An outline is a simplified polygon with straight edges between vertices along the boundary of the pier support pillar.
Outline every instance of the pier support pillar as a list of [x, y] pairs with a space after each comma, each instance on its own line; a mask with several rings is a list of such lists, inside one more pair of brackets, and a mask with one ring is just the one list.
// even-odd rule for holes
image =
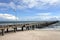
[[16, 32], [17, 31], [17, 27], [15, 27]]
[[8, 29], [7, 27], [7, 31], [8, 33]]
[[4, 29], [1, 29], [2, 33], [2, 36], [4, 36]]
[[22, 27], [21, 29], [23, 32], [24, 28], [23, 30], [24, 27]]
[[16, 30], [17, 32], [17, 27], [15, 28]]
[[14, 32], [16, 32], [16, 28], [14, 28]]
[[32, 27], [32, 30], [34, 30], [34, 24]]
[[31, 25], [29, 29], [31, 30], [32, 26], [31, 28]]
[[26, 26], [26, 30], [29, 30], [31, 28], [27, 27]]

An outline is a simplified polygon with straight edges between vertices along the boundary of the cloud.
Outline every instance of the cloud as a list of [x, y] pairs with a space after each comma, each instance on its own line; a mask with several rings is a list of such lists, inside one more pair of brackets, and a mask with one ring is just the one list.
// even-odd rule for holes
[[16, 9], [16, 4], [15, 6], [14, 2], [10, 2], [8, 5], [9, 5], [9, 7], [13, 8], [11, 9]]
[[37, 13], [36, 15], [43, 16], [47, 16], [52, 14], [50, 13]]
[[[18, 1], [16, 2], [20, 5], [23, 5], [27, 7], [28, 8], [38, 8], [43, 9], [50, 8], [50, 6], [54, 6], [54, 7], [58, 5], [59, 3], [60, 5], [60, 1], [58, 0], [20, 0], [18, 3]], [[21, 3], [20, 4], [20, 2], [21, 2]]]
[[8, 10], [10, 8], [16, 10], [16, 4], [15, 6], [14, 2], [9, 2], [11, 3], [0, 3], [0, 10], [4, 11], [2, 10]]
[[0, 11], [6, 11], [10, 8], [9, 7], [7, 3], [0, 3]]
[[49, 21], [60, 20], [60, 16], [52, 16], [52, 13], [38, 13], [34, 16], [29, 16], [21, 17], [20, 21], [21, 20], [30, 21]]
[[0, 6], [4, 6], [5, 7], [15, 9], [13, 10], [19, 9], [23, 9], [32, 8], [43, 9], [47, 9], [51, 7], [55, 7], [59, 6], [60, 8], [59, 3], [60, 5], [60, 0], [12, 0], [14, 1], [10, 1], [9, 3], [0, 3]]
[[8, 4], [6, 3], [0, 3], [0, 6], [8, 6]]
[[16, 21], [17, 20], [18, 22], [19, 18], [13, 15], [9, 14], [4, 14], [0, 13], [0, 18], [13, 21], [13, 20]]
[[52, 20], [60, 20], [60, 16], [56, 15], [53, 15], [53, 13], [48, 13], [50, 12], [46, 13], [38, 13], [36, 14], [40, 19], [45, 20], [49, 20], [47, 21]]

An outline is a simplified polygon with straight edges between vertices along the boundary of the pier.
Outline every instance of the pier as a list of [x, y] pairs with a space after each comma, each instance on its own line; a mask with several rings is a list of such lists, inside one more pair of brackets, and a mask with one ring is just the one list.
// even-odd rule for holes
[[42, 23], [38, 22], [34, 23], [29, 23], [17, 24], [3, 24], [5, 25], [0, 24], [0, 28], [2, 36], [4, 35], [6, 29], [7, 34], [9, 30], [9, 28], [15, 29], [12, 31], [16, 32], [17, 30], [17, 28], [21, 28], [21, 29], [23, 32], [25, 27], [26, 30], [34, 30], [36, 28], [42, 28], [50, 25], [58, 22], [59, 21], [56, 21], [52, 22], [48, 22]]

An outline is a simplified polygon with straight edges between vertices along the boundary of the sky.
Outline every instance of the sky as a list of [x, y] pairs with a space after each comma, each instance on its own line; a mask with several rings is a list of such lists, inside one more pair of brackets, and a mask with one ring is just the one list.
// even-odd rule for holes
[[51, 21], [56, 20], [60, 20], [60, 0], [0, 0], [0, 21], [48, 21], [51, 20], [49, 21], [53, 20]]

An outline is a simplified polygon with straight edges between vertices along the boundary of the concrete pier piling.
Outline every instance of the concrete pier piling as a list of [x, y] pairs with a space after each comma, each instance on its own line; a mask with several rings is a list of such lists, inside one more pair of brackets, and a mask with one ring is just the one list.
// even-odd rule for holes
[[21, 31], [25, 30], [24, 29], [24, 27], [21, 27]]
[[7, 32], [9, 32], [8, 29], [7, 27]]
[[16, 32], [16, 28], [14, 28], [14, 32]]
[[0, 28], [2, 36], [4, 35], [4, 29], [5, 31], [4, 26], [1, 25]]
[[1, 29], [2, 33], [2, 36], [4, 36], [4, 29]]

